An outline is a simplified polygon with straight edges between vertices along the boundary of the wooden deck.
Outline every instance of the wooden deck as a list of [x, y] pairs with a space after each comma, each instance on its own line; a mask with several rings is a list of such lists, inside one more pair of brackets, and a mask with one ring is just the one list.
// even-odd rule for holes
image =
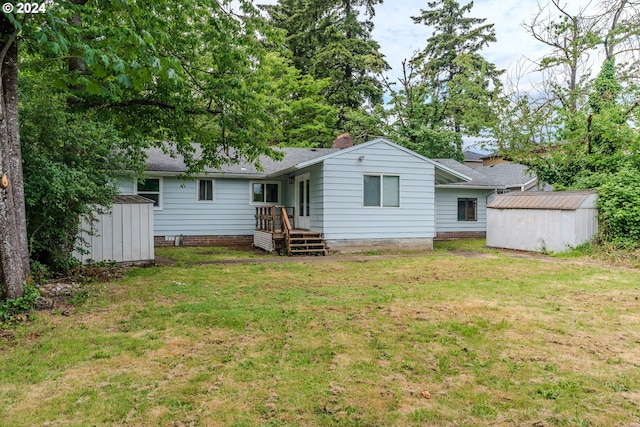
[[256, 228], [254, 234], [254, 246], [258, 247], [270, 252], [277, 251], [286, 251], [288, 256], [297, 255], [326, 255], [328, 250], [325, 242], [320, 233], [308, 230], [291, 228], [290, 217], [293, 217], [293, 213], [290, 216], [289, 211], [294, 212], [292, 208], [272, 206], [261, 206], [256, 208]]

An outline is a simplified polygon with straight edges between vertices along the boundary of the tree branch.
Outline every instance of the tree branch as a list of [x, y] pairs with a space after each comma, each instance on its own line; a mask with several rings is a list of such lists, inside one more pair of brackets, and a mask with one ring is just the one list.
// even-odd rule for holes
[[[175, 111], [180, 109], [174, 105], [162, 101], [146, 99], [133, 99], [131, 100], [99, 105], [98, 108], [115, 108], [135, 106], [145, 106], [156, 107], [164, 110]], [[210, 106], [202, 109], [184, 109], [183, 111], [188, 114], [201, 114], [218, 115], [224, 112], [222, 108], [216, 109], [211, 109]]]
[[[14, 30], [5, 43], [3, 47], [2, 51], [0, 51], [0, 76], [2, 73], [2, 66], [4, 62], [4, 59], [7, 53], [11, 46], [15, 41], [20, 31], [20, 28], [14, 26]], [[29, 14], [25, 14], [25, 15], [22, 21], [21, 26], [23, 26], [28, 18]], [[6, 16], [5, 19], [9, 19]]]

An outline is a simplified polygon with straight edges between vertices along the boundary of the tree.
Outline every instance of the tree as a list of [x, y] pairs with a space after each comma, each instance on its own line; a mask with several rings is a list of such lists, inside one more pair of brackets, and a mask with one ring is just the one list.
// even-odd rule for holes
[[273, 107], [274, 115], [281, 128], [281, 134], [274, 139], [282, 146], [313, 147], [322, 147], [326, 142], [334, 139], [338, 112], [337, 108], [329, 104], [323, 94], [330, 83], [328, 79], [315, 79], [309, 74], [303, 75], [298, 69], [288, 64], [288, 60], [274, 54], [270, 59], [270, 77], [274, 82], [275, 95], [277, 99]]
[[[184, 155], [193, 171], [227, 162], [256, 161], [261, 154], [278, 155], [269, 145], [280, 131], [270, 108], [273, 103], [273, 92], [266, 63], [267, 45], [278, 45], [277, 37], [249, 1], [227, 2], [196, 0], [172, 3], [153, 1], [142, 4], [131, 2], [103, 2], [96, 0], [77, 0], [48, 5], [46, 13], [27, 15], [4, 13], [0, 18], [2, 41], [0, 52], [2, 83], [0, 94], [0, 162], [3, 176], [0, 192], [0, 264], [5, 298], [20, 297], [29, 271], [27, 237], [18, 112], [18, 66], [43, 76], [59, 90], [56, 99], [65, 99], [66, 109], [61, 116], [74, 125], [73, 130], [85, 135], [107, 132], [104, 144], [116, 144], [105, 152], [126, 152], [130, 158], [142, 160], [143, 148], [152, 144], [164, 145], [164, 141], [174, 141], [168, 149]], [[199, 142], [203, 155], [196, 157], [193, 142]], [[83, 129], [77, 122], [83, 120], [97, 124]], [[236, 4], [241, 12], [233, 11]]]
[[[379, 44], [370, 37], [373, 25], [370, 19], [374, 16], [374, 7], [382, 0], [318, 0], [314, 1], [294, 0], [279, 0], [277, 5], [264, 6], [268, 13], [272, 24], [286, 31], [286, 46], [292, 53], [294, 66], [304, 75], [308, 74], [317, 79], [326, 79], [329, 83], [324, 92], [328, 103], [338, 108], [336, 131], [346, 129], [350, 111], [371, 108], [382, 103], [383, 88], [376, 76], [389, 67], [379, 52]], [[358, 19], [362, 9], [365, 15], [365, 20]]]
[[574, 12], [556, 0], [552, 0], [545, 6], [541, 6], [533, 20], [523, 25], [535, 39], [549, 48], [549, 52], [541, 58], [527, 61], [537, 83], [523, 91], [516, 80], [505, 90], [500, 118], [494, 131], [494, 136], [500, 149], [524, 161], [529, 157], [548, 152], [548, 147], [564, 143], [557, 130], [583, 127], [588, 114], [589, 100], [593, 82], [593, 67], [600, 65], [594, 58], [612, 59], [615, 55], [618, 64], [616, 78], [625, 85], [625, 96], [631, 95], [631, 89], [638, 84], [640, 47], [637, 42], [640, 31], [640, 5], [637, 1], [621, 0], [604, 0], [589, 9], [581, 8]]
[[425, 48], [403, 65], [403, 74], [399, 81], [400, 89], [396, 90], [389, 81], [386, 86], [392, 95], [391, 105], [395, 120], [392, 126], [392, 133], [396, 139], [413, 149], [428, 156], [462, 158], [462, 146], [464, 137], [480, 137], [496, 120], [494, 108], [501, 83], [499, 79], [502, 72], [479, 53], [486, 46], [496, 41], [493, 24], [484, 24], [485, 19], [466, 17], [473, 7], [473, 2], [463, 6], [453, 0], [428, 1], [429, 8], [422, 10], [420, 15], [412, 18], [416, 24], [424, 24], [433, 28], [433, 35], [427, 39]]
[[431, 92], [424, 76], [417, 72], [414, 61], [407, 62], [405, 59], [402, 64], [402, 75], [399, 79], [400, 89], [396, 89], [391, 82], [385, 81], [391, 97], [389, 115], [394, 119], [389, 127], [389, 134], [394, 141], [426, 157], [433, 158], [453, 158], [462, 161], [463, 157], [461, 149], [462, 139], [460, 134], [449, 130], [443, 127], [441, 122], [435, 119], [434, 103], [431, 102]]

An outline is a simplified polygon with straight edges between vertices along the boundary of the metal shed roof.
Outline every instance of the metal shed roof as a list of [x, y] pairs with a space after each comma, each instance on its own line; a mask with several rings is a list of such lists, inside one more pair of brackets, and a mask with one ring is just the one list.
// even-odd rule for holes
[[563, 192], [536, 192], [532, 193], [522, 192], [518, 192], [498, 195], [486, 208], [505, 209], [533, 209], [556, 210], [576, 210], [580, 208], [595, 208], [595, 202], [597, 193], [594, 191], [567, 191]]
[[113, 204], [129, 204], [150, 203], [154, 203], [154, 201], [139, 195], [116, 195], [113, 200]]

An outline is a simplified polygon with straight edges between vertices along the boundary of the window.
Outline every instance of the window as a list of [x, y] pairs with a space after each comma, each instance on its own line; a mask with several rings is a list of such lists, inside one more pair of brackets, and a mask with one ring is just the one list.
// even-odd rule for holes
[[161, 180], [158, 178], [147, 178], [143, 181], [139, 181], [137, 184], [137, 194], [146, 198], [150, 199], [154, 201], [154, 208], [161, 208]]
[[399, 190], [400, 176], [385, 175], [364, 175], [363, 187], [364, 195], [364, 206], [369, 207], [399, 207], [400, 199], [400, 192]]
[[214, 201], [213, 190], [213, 179], [198, 179], [198, 201]]
[[458, 198], [458, 221], [477, 221], [477, 198]]
[[279, 183], [252, 183], [252, 203], [278, 203], [279, 199]]

